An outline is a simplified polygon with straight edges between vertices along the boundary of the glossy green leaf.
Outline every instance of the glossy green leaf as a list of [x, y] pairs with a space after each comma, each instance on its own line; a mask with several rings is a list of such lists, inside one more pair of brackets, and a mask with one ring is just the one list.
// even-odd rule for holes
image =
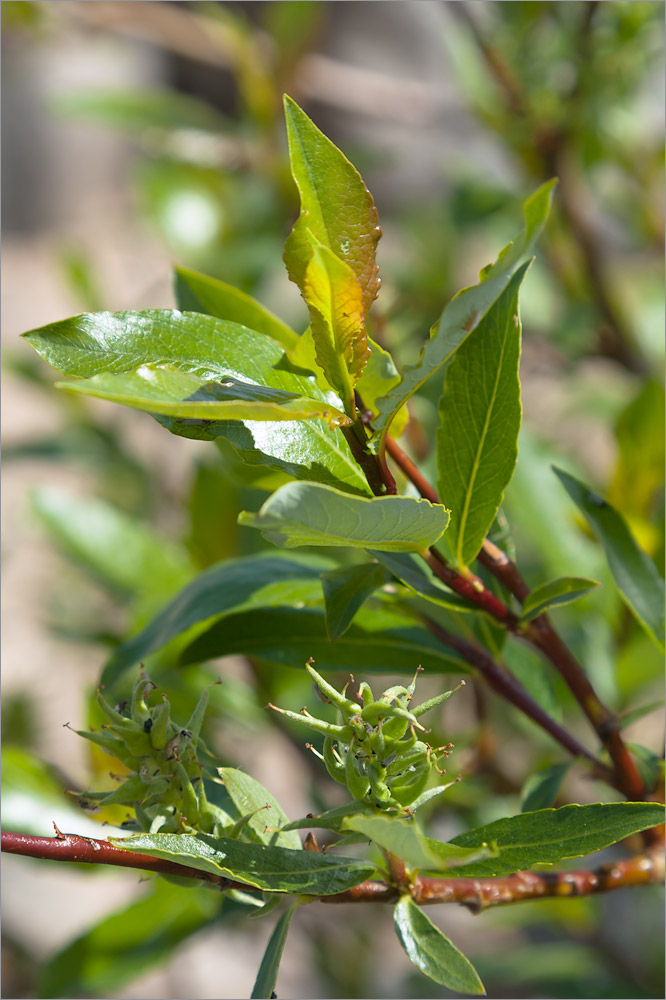
[[423, 499], [403, 496], [376, 497], [371, 499], [353, 497], [325, 485], [309, 483], [288, 483], [275, 492], [264, 504], [258, 513], [241, 512], [238, 524], [260, 529], [266, 539], [277, 545], [289, 548], [305, 545], [348, 546], [389, 551], [422, 551], [432, 546], [447, 528], [449, 513], [446, 508]]
[[380, 562], [401, 582], [414, 592], [432, 603], [457, 611], [479, 612], [478, 606], [445, 587], [437, 578], [427, 563], [411, 553], [385, 552], [369, 550], [369, 554]]
[[300, 340], [299, 336], [271, 312], [249, 295], [233, 286], [185, 267], [179, 266], [174, 269], [174, 288], [177, 305], [180, 310], [209, 314], [220, 319], [243, 325], [251, 329], [265, 334], [287, 349], [293, 348]]
[[518, 376], [521, 332], [518, 309], [518, 293], [530, 262], [518, 269], [469, 338], [459, 347], [447, 370], [439, 406], [440, 423], [437, 435], [438, 488], [440, 495], [451, 509], [451, 524], [447, 541], [457, 566], [463, 570], [475, 559], [493, 522], [516, 463], [517, 443], [521, 420], [520, 384]]
[[323, 371], [328, 382], [342, 399], [346, 414], [355, 413], [354, 388], [367, 362], [370, 352], [366, 333], [362, 289], [351, 267], [327, 247], [315, 241], [312, 246], [312, 252], [303, 278], [302, 293], [309, 310], [316, 362]]
[[288, 822], [288, 818], [271, 793], [252, 777], [239, 770], [227, 767], [218, 768], [218, 773], [222, 779], [232, 801], [241, 816], [254, 812], [247, 824], [261, 843], [297, 850], [303, 848], [297, 832], [276, 832]]
[[196, 888], [196, 882], [187, 888], [171, 885], [163, 879], [155, 879], [138, 900], [104, 918], [49, 959], [41, 972], [35, 995], [45, 998], [110, 995], [137, 976], [170, 957], [181, 942], [215, 920], [220, 910], [221, 899], [207, 889]]
[[[368, 341], [371, 352], [363, 372], [356, 385], [356, 391], [362, 402], [364, 408], [374, 416], [378, 413], [377, 400], [385, 395], [399, 383], [400, 375], [391, 354], [369, 336]], [[405, 405], [399, 411], [393, 421], [391, 429], [394, 437], [399, 437], [403, 432], [409, 420], [409, 413]]]
[[[182, 372], [209, 380], [233, 379], [331, 403], [310, 377], [295, 373], [281, 346], [264, 334], [230, 322], [196, 313], [183, 313], [171, 310], [149, 310], [142, 312], [84, 314], [31, 331], [23, 336], [45, 360], [65, 375], [87, 378], [106, 373], [121, 374], [135, 371], [142, 365], [168, 365]], [[156, 418], [173, 433], [196, 439], [214, 440], [218, 437], [228, 440], [244, 461], [284, 471], [296, 478], [314, 479], [360, 494], [369, 494], [369, 488], [341, 432], [317, 420], [299, 421], [285, 428], [281, 423], [231, 420], [211, 421], [162, 416]]]
[[329, 570], [321, 576], [322, 586], [325, 602], [326, 626], [328, 637], [332, 640], [338, 639], [348, 628], [358, 610], [372, 593], [387, 582], [389, 576], [382, 566], [372, 562]]
[[227, 129], [229, 121], [210, 105], [176, 90], [167, 89], [151, 90], [143, 88], [133, 90], [93, 90], [86, 88], [67, 94], [59, 94], [49, 102], [56, 112], [72, 117], [90, 119], [106, 126], [141, 132], [151, 128], [201, 130], [218, 133]]
[[353, 815], [343, 820], [342, 828], [360, 833], [384, 849], [394, 854], [415, 870], [442, 871], [479, 859], [479, 849], [485, 859], [490, 852], [486, 847], [467, 849], [426, 837], [415, 822], [403, 817], [377, 813], [366, 815]]
[[274, 994], [278, 971], [290, 923], [294, 913], [300, 904], [298, 900], [281, 916], [270, 938], [259, 969], [251, 995], [251, 1000], [271, 1000]]
[[524, 784], [521, 797], [521, 812], [530, 812], [547, 808], [552, 806], [556, 798], [563, 780], [572, 765], [573, 761], [565, 761], [556, 763], [531, 775]]
[[599, 582], [591, 579], [575, 577], [562, 577], [533, 589], [523, 603], [523, 608], [521, 618], [522, 622], [528, 622], [553, 608], [570, 603], [584, 596], [599, 586]]
[[[369, 336], [367, 340], [371, 350], [365, 367], [356, 384], [356, 393], [360, 398], [364, 409], [375, 415], [377, 411], [376, 401], [399, 382], [400, 376], [391, 355], [380, 345]], [[321, 388], [327, 390], [328, 384], [316, 361], [316, 352], [311, 328], [310, 327], [299, 337], [296, 346], [287, 350], [288, 355], [295, 367], [312, 371]], [[403, 406], [392, 423], [392, 433], [397, 437], [403, 432], [409, 419], [408, 408]]]
[[394, 908], [394, 921], [399, 940], [411, 961], [424, 975], [447, 988], [460, 993], [483, 995], [486, 991], [475, 969], [469, 961], [414, 902], [409, 896], [403, 896]]
[[36, 489], [32, 495], [33, 507], [39, 518], [59, 544], [82, 565], [106, 584], [128, 594], [149, 594], [153, 603], [158, 603], [185, 584], [194, 571], [185, 549], [157, 534], [152, 528], [101, 500], [77, 497], [53, 487]]
[[225, 377], [220, 381], [189, 375], [169, 365], [143, 365], [135, 371], [121, 374], [104, 373], [88, 379], [56, 383], [57, 388], [93, 396], [150, 413], [190, 420], [237, 420], [270, 421], [324, 419], [330, 428], [351, 424], [351, 419], [329, 403]]
[[398, 411], [426, 380], [443, 366], [471, 333], [477, 328], [497, 299], [504, 291], [521, 261], [531, 253], [547, 219], [556, 180], [550, 180], [540, 187], [523, 205], [525, 227], [513, 242], [503, 249], [496, 262], [480, 271], [480, 284], [462, 290], [447, 305], [424, 346], [417, 364], [405, 368], [401, 382], [378, 402], [379, 414], [373, 422], [375, 433], [375, 446], [379, 447]]
[[233, 654], [248, 655], [275, 666], [299, 667], [310, 658], [314, 658], [318, 670], [358, 671], [360, 664], [364, 671], [401, 672], [411, 674], [418, 665], [437, 673], [469, 673], [469, 668], [455, 653], [446, 649], [425, 629], [415, 624], [411, 618], [395, 611], [363, 607], [350, 627], [335, 643], [327, 638], [323, 611], [312, 609], [295, 610], [282, 608], [256, 611], [231, 616], [214, 625], [185, 649], [181, 657], [181, 663], [188, 664]]
[[102, 678], [104, 685], [112, 684], [121, 673], [194, 626], [211, 618], [246, 610], [278, 606], [298, 606], [321, 598], [320, 574], [332, 566], [329, 560], [303, 554], [290, 553], [283, 555], [271, 554], [227, 560], [211, 567], [193, 580], [139, 633], [118, 647], [106, 665]]
[[308, 231], [322, 244], [349, 265], [361, 286], [365, 315], [378, 292], [379, 282], [376, 261], [376, 246], [381, 234], [374, 202], [358, 172], [342, 153], [314, 124], [290, 97], [285, 97], [285, 115], [292, 173], [300, 194], [301, 213], [285, 245], [285, 261], [290, 278], [303, 290], [306, 269], [312, 254]]
[[451, 844], [469, 848], [495, 842], [499, 850], [499, 856], [458, 868], [455, 875], [468, 876], [505, 875], [537, 865], [551, 865], [563, 860], [580, 857], [599, 851], [633, 834], [664, 822], [664, 806], [656, 803], [619, 802], [615, 803], [583, 805], [572, 804], [556, 809], [543, 809], [502, 819], [452, 838]]
[[664, 583], [654, 563], [638, 546], [621, 514], [603, 499], [578, 480], [562, 470], [553, 468], [571, 498], [586, 518], [588, 524], [602, 546], [618, 587], [624, 599], [650, 636], [660, 648], [664, 649]]
[[351, 888], [372, 875], [375, 866], [355, 859], [301, 850], [294, 851], [279, 847], [251, 844], [225, 838], [215, 838], [202, 834], [141, 834], [127, 838], [109, 838], [116, 846], [244, 882], [260, 889], [296, 894], [329, 895]]

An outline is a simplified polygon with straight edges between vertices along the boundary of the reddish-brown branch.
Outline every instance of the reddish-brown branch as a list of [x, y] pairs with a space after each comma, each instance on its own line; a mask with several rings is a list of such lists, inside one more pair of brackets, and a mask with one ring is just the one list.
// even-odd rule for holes
[[[656, 885], [664, 882], [664, 851], [651, 850], [625, 860], [608, 864], [594, 870], [580, 870], [556, 873], [526, 871], [503, 877], [471, 878], [457, 878], [417, 877], [412, 886], [412, 897], [417, 904], [458, 903], [466, 906], [476, 913], [493, 906], [551, 897], [576, 897], [643, 885]], [[335, 903], [354, 902], [389, 902], [397, 899], [397, 892], [380, 882], [366, 882], [346, 892], [322, 898], [323, 902]]]
[[357, 424], [341, 428], [355, 460], [361, 468], [371, 490], [377, 496], [382, 496], [391, 493], [395, 494], [396, 489], [392, 476], [388, 482], [386, 476], [390, 476], [390, 472], [380, 460], [368, 450], [366, 441], [362, 439], [360, 435], [365, 435], [365, 429]]
[[[417, 904], [460, 903], [477, 912], [488, 907], [550, 896], [564, 897], [580, 896], [622, 888], [664, 883], [664, 852], [654, 849], [629, 859], [603, 866], [595, 871], [584, 870], [558, 873], [522, 872], [503, 877], [477, 878], [443, 878], [420, 876], [411, 885], [412, 896]], [[2, 832], [2, 852], [47, 860], [112, 865], [207, 881], [223, 890], [236, 889], [252, 892], [256, 888], [236, 881], [164, 860], [119, 849], [105, 841], [57, 832], [56, 838], [40, 837], [10, 832]], [[406, 888], [406, 883], [398, 887], [377, 881], [368, 881], [336, 895], [319, 897], [321, 902], [334, 903], [363, 902], [394, 902]]]
[[392, 459], [401, 470], [409, 481], [415, 485], [421, 496], [433, 503], [440, 503], [439, 497], [437, 492], [422, 474], [415, 464], [390, 435], [386, 435], [386, 450]]
[[510, 611], [508, 607], [487, 588], [479, 578], [473, 575], [463, 576], [450, 567], [446, 561], [433, 546], [425, 557], [434, 574], [452, 590], [477, 605], [479, 609], [486, 612], [511, 631], [515, 631], [518, 624], [518, 617]]
[[500, 667], [484, 649], [471, 643], [459, 636], [449, 632], [427, 617], [423, 616], [424, 625], [445, 645], [457, 651], [472, 666], [477, 670], [493, 690], [519, 709], [547, 732], [572, 755], [586, 759], [592, 764], [598, 774], [608, 780], [612, 779], [612, 773], [586, 749], [576, 738], [547, 715], [509, 671]]
[[488, 539], [484, 539], [482, 548], [477, 557], [478, 561], [502, 583], [510, 593], [514, 595], [522, 604], [531, 591], [515, 565], [502, 550]]
[[162, 859], [156, 858], [115, 847], [107, 841], [90, 838], [74, 834], [63, 834], [56, 828], [56, 837], [43, 837], [2, 831], [2, 852], [21, 855], [44, 860], [109, 865], [173, 875], [207, 881], [223, 890], [235, 888], [247, 891], [250, 886], [227, 878]]
[[[533, 621], [521, 635], [538, 648], [562, 676], [597, 733], [613, 762], [615, 771], [614, 785], [630, 799], [643, 799], [646, 791], [642, 778], [622, 739], [618, 718], [600, 700], [583, 669], [556, 631], [545, 614]], [[435, 551], [431, 550], [426, 560], [438, 577], [452, 589], [473, 601], [512, 631], [517, 631], [518, 618], [489, 591], [458, 575]], [[514, 563], [496, 546], [486, 538], [478, 555], [479, 562], [486, 568], [522, 603], [531, 591]], [[439, 502], [438, 494], [390, 436], [387, 440], [387, 452], [424, 497], [433, 502]]]
[[646, 789], [635, 763], [625, 745], [620, 732], [620, 720], [600, 700], [581, 666], [551, 624], [547, 616], [543, 615], [532, 622], [525, 636], [536, 648], [540, 649], [564, 679], [598, 734], [613, 762], [617, 778], [617, 787], [630, 799], [641, 799], [645, 797]]
[[621, 888], [664, 883], [664, 852], [654, 850], [620, 861], [607, 864], [595, 870], [580, 870], [564, 872], [544, 872], [524, 871], [509, 876], [480, 879], [468, 878], [416, 878], [413, 897], [417, 903], [458, 902], [477, 912], [492, 906], [555, 896], [559, 898], [585, 896]]

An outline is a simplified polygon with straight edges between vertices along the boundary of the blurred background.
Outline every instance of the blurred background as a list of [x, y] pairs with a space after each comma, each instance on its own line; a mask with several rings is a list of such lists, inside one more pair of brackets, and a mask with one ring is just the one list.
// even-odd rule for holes
[[[254, 551], [262, 541], [233, 527], [238, 509], [257, 509], [271, 484], [242, 469], [232, 452], [170, 436], [147, 416], [55, 392], [55, 375], [17, 337], [28, 329], [83, 311], [173, 307], [172, 264], [191, 266], [250, 292], [299, 331], [307, 325], [306, 310], [281, 263], [282, 246], [298, 209], [287, 158], [280, 95], [288, 91], [358, 167], [375, 198], [385, 234], [378, 248], [383, 287], [371, 317], [374, 334], [402, 364], [413, 360], [447, 299], [476, 276], [518, 230], [521, 203], [545, 178], [560, 177], [555, 209], [522, 294], [524, 423], [518, 469], [503, 506], [506, 528], [530, 584], [570, 573], [608, 580], [602, 557], [548, 470], [553, 460], [575, 472], [621, 508], [640, 542], [663, 569], [664, 5], [651, 2], [438, 2], [166, 2], [2, 0], [3, 269], [3, 826], [48, 835], [53, 819], [61, 828], [105, 836], [98, 819], [79, 813], [63, 792], [108, 782], [108, 762], [66, 729], [94, 723], [91, 695], [110, 648], [143, 624], [194, 574], [219, 559]], [[80, 871], [19, 858], [3, 858], [3, 977], [6, 996], [231, 997], [249, 994], [270, 926], [212, 910], [205, 890], [191, 890], [186, 911], [162, 883], [140, 884], [133, 873]], [[540, 902], [475, 917], [448, 906], [431, 915], [475, 963], [492, 997], [656, 997], [662, 990], [662, 905], [658, 889], [589, 900]], [[325, 801], [325, 786], [296, 733], [269, 726], [262, 708], [268, 698], [289, 707], [310, 697], [299, 673], [239, 659], [175, 674], [169, 648], [148, 665], [185, 719], [203, 684], [224, 672], [225, 684], [214, 690], [210, 741], [223, 761], [253, 772], [294, 817]], [[449, 996], [411, 970], [392, 933], [390, 916], [313, 907], [295, 917], [277, 987], [280, 997]], [[559, 760], [551, 744], [518, 718], [470, 691], [441, 713], [441, 733], [457, 744], [451, 768], [467, 778], [452, 791], [450, 816], [436, 817], [442, 837], [518, 809], [530, 752], [544, 768]], [[602, 697], [624, 713], [662, 697], [661, 659], [608, 587], [560, 614], [564, 632], [586, 664]], [[431, 470], [438, 386], [429, 386], [413, 403], [414, 426], [402, 445]], [[568, 712], [567, 694], [520, 648], [510, 664], [550, 712]], [[659, 703], [627, 729], [649, 767], [664, 743]], [[570, 775], [558, 801], [595, 801], [609, 791]]]

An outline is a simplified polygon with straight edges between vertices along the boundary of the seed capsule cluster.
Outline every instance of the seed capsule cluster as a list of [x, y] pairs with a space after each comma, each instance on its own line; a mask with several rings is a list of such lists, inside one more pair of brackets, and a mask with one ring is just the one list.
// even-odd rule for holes
[[331, 777], [345, 785], [355, 799], [371, 803], [381, 809], [396, 808], [405, 809], [423, 793], [433, 769], [442, 774], [437, 762], [450, 750], [452, 744], [434, 749], [418, 737], [417, 732], [428, 733], [418, 720], [421, 715], [448, 699], [455, 691], [448, 691], [415, 707], [410, 707], [420, 667], [410, 686], [391, 686], [376, 700], [368, 683], [361, 683], [358, 690], [359, 701], [347, 697], [347, 690], [353, 677], [340, 692], [322, 678], [308, 661], [306, 669], [313, 680], [315, 693], [324, 701], [335, 705], [338, 710], [338, 724], [333, 724], [312, 716], [304, 707], [300, 714], [268, 705], [273, 709], [323, 735], [323, 753], [313, 750], [324, 762]]
[[127, 705], [113, 707], [98, 689], [97, 701], [109, 720], [98, 732], [78, 731], [81, 736], [101, 747], [133, 772], [113, 792], [88, 794], [84, 798], [94, 800], [101, 806], [116, 804], [133, 806], [138, 827], [147, 832], [183, 832], [185, 827], [193, 827], [203, 832], [218, 835], [229, 818], [206, 798], [198, 752], [202, 746], [200, 732], [208, 700], [208, 692], [204, 691], [185, 727], [180, 727], [171, 719], [169, 702], [163, 694], [161, 704], [151, 708], [147, 702], [148, 695], [155, 686], [142, 670]]

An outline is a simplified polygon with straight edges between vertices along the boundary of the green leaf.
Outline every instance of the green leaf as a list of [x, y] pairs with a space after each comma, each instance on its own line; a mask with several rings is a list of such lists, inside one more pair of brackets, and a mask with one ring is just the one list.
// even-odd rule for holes
[[178, 887], [156, 878], [138, 900], [104, 918], [49, 959], [41, 972], [35, 994], [43, 998], [110, 995], [143, 972], [168, 959], [181, 942], [217, 918], [221, 900], [207, 889]]
[[93, 396], [151, 413], [191, 420], [237, 420], [270, 421], [325, 419], [330, 428], [351, 424], [351, 419], [329, 403], [278, 390], [239, 381], [226, 376], [221, 382], [187, 374], [169, 365], [143, 365], [135, 371], [121, 374], [104, 373], [82, 381], [56, 383], [57, 388]]
[[344, 635], [333, 643], [327, 637], [323, 612], [315, 609], [294, 610], [290, 609], [259, 610], [231, 616], [214, 625], [185, 649], [181, 656], [181, 664], [196, 663], [222, 656], [237, 654], [247, 655], [274, 666], [295, 667], [313, 656], [318, 670], [358, 671], [359, 663], [367, 671], [412, 673], [418, 664], [436, 673], [469, 673], [469, 668], [459, 656], [439, 644], [427, 630], [414, 624], [410, 617], [394, 611], [364, 607]]
[[618, 511], [577, 479], [562, 470], [553, 468], [569, 495], [584, 515], [589, 526], [604, 549], [609, 565], [621, 594], [639, 621], [660, 649], [664, 649], [664, 582], [652, 560], [638, 547], [624, 519]]
[[[401, 859], [413, 870], [443, 871], [477, 859], [479, 848], [473, 847], [472, 851], [426, 837], [414, 821], [402, 817], [376, 813], [372, 815], [353, 815], [344, 819], [342, 823], [342, 828], [360, 833], [384, 849], [389, 851]], [[481, 849], [483, 857], [487, 857], [490, 852], [483, 846]]]
[[528, 622], [552, 608], [570, 603], [584, 596], [601, 584], [599, 582], [591, 579], [575, 577], [562, 577], [533, 589], [523, 603], [521, 621]]
[[206, 314], [228, 321], [242, 325], [269, 336], [287, 350], [292, 349], [300, 340], [299, 336], [277, 317], [249, 295], [233, 286], [185, 267], [179, 266], [174, 269], [174, 288], [178, 309]]
[[428, 564], [411, 553], [385, 552], [369, 550], [369, 554], [380, 562], [400, 581], [416, 594], [437, 605], [457, 611], [479, 612], [478, 606], [445, 587], [437, 578], [430, 568]]
[[565, 761], [556, 763], [531, 775], [524, 784], [521, 797], [521, 811], [525, 813], [551, 807], [559, 791], [562, 781], [572, 765], [573, 761]]
[[283, 831], [314, 828], [338, 831], [342, 830], [342, 822], [347, 817], [373, 810], [375, 807], [358, 800], [353, 801], [327, 810], [320, 814], [311, 814], [302, 819], [293, 821], [284, 826]]
[[117, 648], [105, 667], [101, 681], [107, 686], [113, 683], [122, 672], [191, 628], [216, 616], [228, 615], [238, 611], [277, 606], [298, 606], [321, 598], [320, 573], [331, 566], [330, 561], [305, 554], [290, 553], [283, 555], [265, 555], [227, 560], [211, 567], [193, 580], [140, 632]]
[[[366, 365], [356, 385], [356, 391], [362, 401], [364, 408], [374, 416], [378, 413], [377, 400], [386, 394], [400, 382], [400, 375], [391, 354], [369, 336], [368, 341], [371, 351]], [[397, 414], [392, 424], [392, 432], [395, 437], [399, 437], [405, 429], [409, 419], [409, 413], [405, 405]]]
[[625, 728], [646, 715], [664, 707], [664, 699], [662, 698], [651, 702], [621, 714], [619, 718], [621, 727]]
[[301, 213], [286, 243], [284, 256], [290, 278], [303, 290], [306, 269], [312, 253], [308, 232], [349, 266], [358, 280], [362, 293], [364, 311], [366, 315], [379, 287], [378, 270], [376, 263], [376, 246], [381, 234], [374, 202], [358, 172], [342, 153], [313, 123], [291, 98], [285, 96], [285, 114], [292, 174], [300, 193]]
[[167, 89], [151, 90], [142, 88], [138, 90], [80, 90], [51, 99], [50, 104], [56, 112], [71, 117], [91, 119], [108, 127], [117, 127], [122, 129], [143, 131], [150, 128], [200, 130], [218, 133], [228, 128], [229, 121], [209, 104], [186, 95], [179, 91]]
[[663, 755], [658, 754], [646, 747], [636, 743], [631, 742], [627, 742], [627, 747], [635, 757], [641, 777], [647, 790], [653, 792], [660, 782], [663, 786], [664, 779], [665, 763]]
[[462, 993], [482, 995], [486, 992], [476, 971], [470, 962], [412, 900], [409, 896], [403, 896], [394, 908], [394, 920], [397, 934], [404, 949], [413, 964], [430, 979], [452, 990]]
[[390, 579], [384, 568], [373, 562], [330, 570], [321, 576], [322, 586], [325, 601], [326, 627], [329, 639], [336, 640], [348, 629], [356, 613], [370, 595]]
[[516, 464], [521, 415], [519, 368], [521, 332], [518, 309], [518, 292], [530, 262], [518, 269], [471, 336], [459, 347], [447, 370], [439, 406], [440, 425], [437, 434], [438, 489], [452, 512], [448, 543], [456, 563], [462, 570], [475, 559], [494, 519]]
[[[24, 335], [40, 356], [65, 375], [87, 378], [106, 373], [121, 374], [135, 371], [142, 365], [168, 365], [186, 374], [217, 381], [229, 378], [327, 402], [331, 402], [310, 378], [296, 373], [280, 345], [264, 334], [239, 325], [200, 314], [165, 310], [149, 310], [142, 312], [84, 314], [34, 330]], [[196, 439], [211, 440], [226, 438], [244, 461], [254, 465], [267, 465], [296, 477], [326, 482], [365, 496], [370, 490], [340, 430], [330, 431], [324, 422], [313, 420], [298, 422], [287, 428], [280, 423], [230, 420], [212, 421], [161, 416], [156, 418], [173, 433]]]
[[271, 1000], [274, 994], [278, 971], [290, 923], [294, 913], [300, 904], [297, 900], [280, 918], [270, 938], [259, 969], [251, 995], [251, 1000], [260, 1000], [264, 998]]
[[342, 399], [346, 414], [355, 413], [354, 388], [362, 373], [370, 354], [365, 327], [364, 307], [361, 287], [351, 267], [324, 245], [314, 242], [303, 280], [302, 293], [309, 310], [316, 362], [322, 369], [328, 382]]
[[621, 802], [617, 803], [582, 805], [573, 804], [556, 809], [543, 809], [502, 819], [455, 837], [450, 843], [469, 848], [495, 842], [500, 852], [497, 857], [457, 868], [456, 875], [477, 877], [509, 874], [538, 865], [551, 865], [563, 860], [580, 857], [599, 851], [633, 834], [664, 822], [664, 806], [656, 803]]
[[400, 384], [378, 401], [379, 414], [373, 422], [375, 434], [375, 447], [380, 448], [392, 421], [399, 410], [426, 380], [443, 366], [471, 333], [475, 330], [498, 298], [504, 291], [522, 259], [531, 253], [548, 216], [555, 180], [550, 180], [540, 187], [523, 205], [525, 227], [513, 242], [503, 249], [496, 262], [480, 271], [480, 284], [462, 290], [447, 305], [424, 346], [417, 364], [405, 368]]
[[277, 545], [289, 548], [305, 545], [350, 546], [388, 551], [422, 551], [432, 546], [447, 528], [449, 513], [446, 508], [423, 499], [403, 496], [376, 497], [371, 499], [350, 496], [325, 485], [309, 483], [289, 483], [279, 489], [266, 501], [257, 514], [240, 512], [238, 524], [260, 529], [266, 539]]
[[32, 501], [36, 514], [59, 544], [85, 568], [106, 584], [126, 594], [148, 594], [153, 604], [157, 604], [185, 584], [194, 572], [185, 548], [158, 535], [151, 528], [102, 500], [76, 497], [51, 486], [34, 490]]
[[156, 857], [243, 882], [261, 889], [295, 894], [328, 895], [343, 891], [356, 885], [372, 875], [375, 866], [355, 859], [301, 850], [296, 851], [265, 845], [250, 844], [224, 838], [215, 838], [202, 834], [141, 834], [127, 838], [109, 838], [115, 846]]
[[288, 818], [271, 793], [252, 777], [237, 769], [224, 767], [217, 770], [232, 801], [241, 816], [254, 812], [247, 824], [261, 843], [297, 850], [303, 849], [297, 832], [275, 832], [288, 822]]

